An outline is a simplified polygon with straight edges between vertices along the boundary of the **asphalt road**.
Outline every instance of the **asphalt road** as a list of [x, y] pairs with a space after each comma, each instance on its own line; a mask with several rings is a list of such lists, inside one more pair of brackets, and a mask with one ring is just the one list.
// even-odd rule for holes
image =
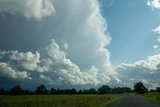
[[127, 95], [125, 95], [121, 98], [109, 106], [110, 107], [160, 107], [160, 105], [158, 105], [146, 100], [145, 99], [135, 95], [131, 94]]

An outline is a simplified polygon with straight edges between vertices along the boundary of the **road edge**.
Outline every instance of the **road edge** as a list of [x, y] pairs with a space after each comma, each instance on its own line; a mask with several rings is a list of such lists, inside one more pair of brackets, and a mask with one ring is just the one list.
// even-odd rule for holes
[[116, 98], [112, 100], [108, 103], [103, 106], [104, 107], [108, 107], [112, 105], [113, 103], [117, 101], [125, 95], [122, 94]]

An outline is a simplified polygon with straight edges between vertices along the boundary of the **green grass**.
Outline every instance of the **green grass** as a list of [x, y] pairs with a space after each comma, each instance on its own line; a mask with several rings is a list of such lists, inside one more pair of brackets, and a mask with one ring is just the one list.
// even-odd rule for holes
[[1, 95], [0, 98], [0, 107], [105, 107], [120, 97], [121, 95], [108, 94], [106, 95], [21, 95], [17, 96]]
[[144, 94], [140, 94], [138, 95], [142, 96], [147, 99], [155, 103], [160, 104], [160, 93], [156, 92], [151, 92]]

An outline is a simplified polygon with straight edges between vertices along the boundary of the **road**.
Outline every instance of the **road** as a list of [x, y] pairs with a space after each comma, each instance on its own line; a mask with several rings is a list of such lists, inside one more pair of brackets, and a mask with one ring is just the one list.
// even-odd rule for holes
[[131, 94], [127, 95], [125, 95], [121, 98], [109, 106], [110, 107], [160, 107], [160, 105], [158, 105], [146, 100], [145, 99], [135, 95]]

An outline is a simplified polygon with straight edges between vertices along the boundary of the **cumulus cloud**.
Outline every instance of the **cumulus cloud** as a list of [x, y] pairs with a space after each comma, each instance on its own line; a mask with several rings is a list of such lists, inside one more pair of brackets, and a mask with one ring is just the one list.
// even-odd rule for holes
[[54, 85], [54, 82], [50, 77], [44, 76], [42, 73], [39, 78], [42, 83], [45, 83], [50, 85]]
[[[12, 36], [18, 35], [18, 38], [21, 38], [22, 43], [20, 42], [16, 42], [17, 46], [23, 47], [26, 52], [14, 51], [9, 51], [1, 52], [0, 56], [0, 60], [19, 70], [24, 70], [30, 73], [33, 79], [38, 81], [40, 78], [41, 82], [46, 81], [56, 83], [59, 85], [64, 83], [74, 85], [82, 85], [93, 84], [91, 85], [117, 83], [121, 81], [118, 79], [110, 61], [110, 53], [107, 49], [107, 45], [111, 42], [111, 37], [107, 33], [107, 25], [106, 20], [102, 17], [98, 0], [86, 0], [88, 1], [80, 0], [53, 0], [51, 3], [49, 0], [35, 0], [38, 2], [29, 2], [33, 0], [31, 0], [18, 2], [26, 9], [20, 8], [16, 5], [16, 10], [8, 8], [8, 5], [0, 8], [1, 12], [9, 13], [14, 14], [19, 13], [29, 18], [41, 18], [47, 16], [56, 11], [55, 15], [47, 18], [47, 20], [44, 19], [44, 22], [35, 22], [34, 25], [28, 21], [24, 24], [27, 26], [27, 29], [23, 26], [15, 25], [18, 29], [26, 29], [22, 32], [17, 29], [15, 34], [11, 31], [11, 37], [13, 41], [14, 39]], [[46, 13], [48, 8], [45, 7], [41, 8], [36, 6], [31, 8], [28, 7], [30, 3], [34, 5], [41, 5], [42, 1], [45, 3], [49, 3], [49, 9], [53, 10], [48, 13], [50, 14], [42, 14], [40, 10], [46, 10]], [[35, 13], [30, 13], [29, 9], [34, 10], [35, 8]], [[43, 46], [41, 47], [34, 47], [34, 45], [33, 42], [38, 46]], [[40, 50], [35, 53], [35, 49]], [[51, 43], [47, 46], [49, 40]], [[27, 49], [33, 50], [31, 52], [27, 50]], [[22, 39], [28, 37], [26, 38], [30, 38], [25, 40]], [[41, 48], [48, 47], [44, 50]], [[20, 20], [19, 18], [18, 20], [14, 19], [19, 22]], [[19, 35], [23, 33], [25, 35]], [[12, 46], [8, 47], [12, 49]], [[6, 3], [5, 1], [1, 3]], [[19, 41], [18, 39], [14, 41]], [[15, 48], [18, 49], [18, 47]]]
[[30, 75], [25, 71], [20, 72], [22, 71], [16, 71], [10, 67], [7, 63], [1, 62], [0, 63], [0, 76], [2, 77], [6, 77], [18, 79], [22, 79], [26, 78], [30, 79], [32, 78], [28, 76]]
[[148, 0], [147, 3], [147, 5], [153, 8], [160, 9], [160, 0]]
[[20, 14], [26, 17], [27, 18], [32, 18], [32, 17], [37, 19], [41, 19], [43, 17], [50, 16], [54, 11], [54, 7], [51, 0], [0, 0], [0, 12], [3, 13], [18, 14]]
[[160, 25], [154, 29], [153, 30], [154, 32], [160, 34]]
[[43, 67], [40, 67], [42, 66], [38, 64], [41, 62], [40, 57], [40, 53], [36, 51], [36, 53], [34, 54], [31, 52], [26, 52], [26, 53], [15, 51], [2, 51], [0, 52], [1, 60], [5, 60], [12, 65], [13, 65], [17, 68], [21, 70], [26, 70], [37, 71], [41, 72], [46, 71], [48, 71], [47, 68]]
[[133, 86], [133, 83], [136, 82], [141, 81], [145, 83], [149, 88], [152, 88], [157, 86], [160, 80], [159, 78], [160, 74], [160, 54], [152, 56], [151, 56], [146, 59], [147, 60], [142, 60], [138, 61], [133, 64], [121, 64], [117, 66], [115, 70], [117, 71], [118, 77], [122, 80], [122, 84], [125, 85], [129, 86]]
[[26, 70], [35, 70], [36, 69], [38, 65], [37, 65], [40, 61], [40, 55], [37, 51], [36, 54], [34, 54], [30, 52], [26, 52], [26, 53], [15, 51], [11, 51], [11, 55], [9, 57], [10, 60], [15, 61], [17, 62], [20, 67]]
[[99, 70], [93, 65], [90, 69], [87, 69], [83, 71], [79, 70], [81, 69], [69, 59], [66, 57], [66, 53], [60, 49], [60, 48], [56, 42], [54, 41], [56, 40], [52, 40], [50, 45], [46, 48], [47, 55], [48, 57], [43, 59], [44, 63], [45, 61], [46, 66], [49, 70], [50, 72], [48, 73], [53, 74], [54, 74], [58, 76], [59, 77], [65, 81], [63, 82], [67, 82], [71, 84], [78, 85], [89, 84], [93, 84], [95, 85], [99, 83], [100, 81], [101, 80], [98, 80], [99, 73], [98, 75]]
[[[36, 79], [38, 80], [38, 78], [40, 82], [45, 83], [49, 85], [57, 85], [65, 83], [73, 85], [88, 85], [86, 84], [94, 85], [103, 84], [108, 82], [111, 80], [109, 76], [110, 75], [105, 74], [105, 72], [100, 72], [98, 68], [97, 69], [95, 65], [90, 65], [92, 66], [87, 69], [81, 69], [69, 59], [66, 56], [66, 52], [61, 50], [59, 46], [55, 41], [56, 40], [51, 40], [51, 44], [47, 46], [45, 50], [43, 50], [45, 55], [41, 57], [40, 58], [40, 53], [36, 51], [36, 53], [28, 52], [25, 53], [16, 51], [4, 51], [0, 52], [0, 56], [2, 57], [0, 60], [2, 61], [0, 67], [1, 65], [1, 76], [5, 76], [15, 78], [28, 78], [28, 72], [33, 76], [29, 78], [34, 78], [36, 78], [35, 74], [40, 76]], [[25, 70], [25, 72], [18, 72], [21, 70]], [[117, 80], [117, 77], [112, 78], [116, 80]]]

